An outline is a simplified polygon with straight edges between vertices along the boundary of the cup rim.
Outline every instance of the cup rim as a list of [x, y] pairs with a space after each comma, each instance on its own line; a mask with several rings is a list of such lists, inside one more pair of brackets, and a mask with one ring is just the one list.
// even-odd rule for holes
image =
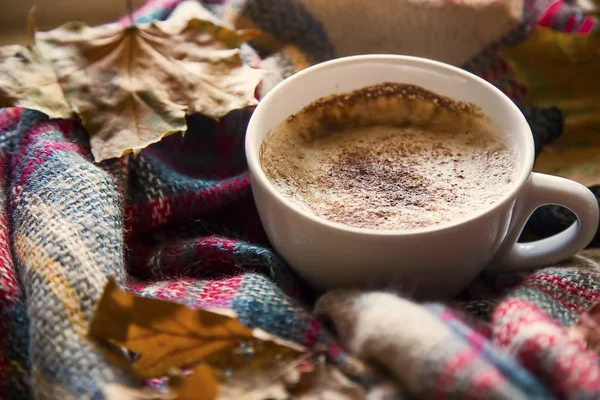
[[[380, 54], [372, 54], [343, 57], [317, 64], [309, 67], [280, 82], [266, 94], [255, 109], [246, 129], [245, 146], [245, 152], [249, 170], [252, 180], [258, 180], [268, 193], [289, 210], [315, 223], [337, 230], [359, 234], [385, 237], [415, 235], [441, 231], [453, 228], [476, 220], [502, 207], [513, 199], [528, 179], [533, 169], [535, 151], [531, 129], [524, 115], [514, 102], [499, 89], [480, 77], [460, 68], [441, 62], [425, 58], [412, 56]], [[517, 167], [520, 171], [511, 190], [504, 194], [501, 199], [471, 215], [465, 218], [422, 228], [389, 230], [357, 227], [335, 222], [319, 216], [294, 205], [292, 201], [279, 192], [266, 176], [260, 164], [259, 155], [260, 145], [255, 151], [252, 147], [253, 138], [261, 133], [256, 128], [258, 121], [268, 110], [269, 104], [276, 100], [279, 93], [287, 86], [319, 70], [331, 69], [362, 61], [392, 61], [400, 63], [410, 63], [439, 69], [459, 75], [467, 79], [473, 80], [501, 98], [517, 116], [521, 123], [523, 132], [526, 137], [526, 149], [518, 149], [524, 153], [523, 160]], [[261, 141], [265, 141], [266, 135]]]

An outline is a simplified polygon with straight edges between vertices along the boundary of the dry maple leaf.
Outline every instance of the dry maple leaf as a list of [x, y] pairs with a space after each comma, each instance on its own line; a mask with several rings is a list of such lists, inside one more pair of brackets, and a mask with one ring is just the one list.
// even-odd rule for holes
[[564, 115], [564, 132], [555, 142], [545, 148], [536, 160], [536, 170], [563, 176], [589, 186], [600, 183], [600, 137], [597, 133], [600, 129], [600, 81], [597, 76], [600, 69], [600, 34], [596, 32], [592, 34], [574, 34], [559, 32], [543, 27], [537, 27], [532, 35], [525, 41], [513, 47], [503, 51], [503, 56], [514, 71], [516, 79], [527, 88], [526, 100], [539, 107], [558, 107]]
[[[273, 381], [289, 364], [306, 355], [305, 349], [297, 345], [287, 342], [258, 329], [250, 329], [239, 322], [234, 312], [222, 310], [193, 310], [181, 304], [131, 295], [120, 290], [112, 278], [107, 285], [95, 311], [89, 330], [89, 338], [121, 348], [125, 348], [137, 354], [137, 358], [129, 364], [129, 369], [139, 378], [175, 376], [175, 389], [187, 393], [199, 384], [213, 388], [216, 378], [221, 386], [229, 386], [235, 381], [235, 394], [253, 390], [258, 385]], [[196, 368], [199, 373], [183, 378], [179, 377], [184, 368]], [[113, 352], [107, 356], [112, 359], [121, 358], [120, 365], [125, 365], [125, 360], [117, 353]], [[212, 373], [208, 373], [205, 367], [199, 365], [208, 366]]]
[[357, 384], [351, 381], [333, 365], [326, 363], [324, 356], [301, 358], [291, 362], [281, 363], [272, 363], [267, 368], [257, 369], [246, 368], [237, 370], [227, 379], [218, 376], [205, 364], [199, 365], [188, 377], [178, 377], [170, 379], [170, 386], [178, 395], [177, 400], [287, 400], [291, 399], [304, 400], [363, 400], [367, 397], [364, 389]]
[[177, 394], [170, 392], [161, 392], [148, 388], [131, 388], [120, 384], [112, 383], [102, 388], [103, 400], [173, 400], [177, 399]]
[[67, 118], [71, 116], [71, 111], [56, 78], [51, 66], [32, 48], [14, 45], [12, 46], [0, 47], [0, 107], [19, 107], [33, 109], [43, 112], [52, 118]]
[[324, 356], [320, 356], [313, 364], [311, 370], [302, 372], [297, 382], [289, 390], [294, 399], [301, 400], [326, 399], [329, 400], [361, 400], [366, 398], [366, 394], [363, 388], [351, 381], [336, 367], [326, 363]]
[[216, 119], [232, 111], [256, 104], [254, 92], [262, 76], [262, 71], [251, 68], [241, 60], [239, 46], [253, 34], [247, 31], [235, 31], [221, 25], [196, 2], [182, 2], [167, 21], [148, 23], [124, 28], [118, 24], [90, 27], [81, 23], [69, 23], [52, 31], [36, 33], [36, 49], [52, 66], [66, 98], [72, 109], [77, 112], [90, 135], [92, 153], [96, 161], [122, 156], [129, 152], [137, 152], [167, 135], [186, 130], [185, 114], [200, 113]]
[[205, 364], [201, 364], [195, 367], [190, 377], [186, 377], [180, 376], [172, 378], [169, 381], [170, 386], [177, 394], [177, 400], [211, 400], [216, 399], [219, 391], [218, 387], [219, 385], [217, 376], [210, 366]]

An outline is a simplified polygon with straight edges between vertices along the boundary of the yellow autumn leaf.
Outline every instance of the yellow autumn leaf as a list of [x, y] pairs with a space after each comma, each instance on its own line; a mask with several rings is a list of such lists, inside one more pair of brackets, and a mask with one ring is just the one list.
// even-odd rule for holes
[[516, 79], [527, 88], [527, 101], [539, 107], [559, 107], [565, 118], [563, 134], [554, 143], [543, 150], [536, 162], [537, 171], [561, 175], [587, 185], [600, 184], [600, 106], [600, 81], [597, 76], [600, 69], [600, 37], [597, 33], [589, 35], [564, 33], [541, 27], [537, 27], [531, 36], [524, 42], [503, 52], [503, 56], [516, 74]]
[[[366, 400], [366, 391], [357, 384], [351, 381], [336, 367], [326, 362], [324, 355], [298, 360], [284, 368], [280, 368], [277, 374], [271, 374], [271, 380], [264, 379], [270, 374], [256, 374], [252, 377], [247, 376], [243, 379], [238, 379], [226, 385], [222, 385], [219, 391], [218, 400], [287, 400], [291, 399], [304, 400], [318, 400], [322, 399], [335, 400]], [[243, 382], [260, 380], [260, 385], [256, 385], [248, 390], [243, 389]]]
[[298, 382], [291, 386], [289, 390], [295, 400], [315, 400], [323, 398], [333, 400], [362, 400], [366, 398], [366, 394], [363, 388], [351, 381], [340, 371], [336, 367], [326, 363], [324, 357], [321, 357], [314, 362], [311, 371], [304, 371], [299, 377]]
[[177, 395], [172, 392], [160, 392], [146, 387], [142, 388], [132, 388], [115, 383], [111, 383], [102, 388], [103, 400], [173, 400], [177, 399]]
[[[104, 392], [107, 398], [121, 399], [128, 395], [141, 399], [149, 398], [186, 400], [190, 399], [209, 400], [285, 400], [296, 398], [305, 400], [320, 399], [324, 395], [328, 398], [342, 400], [360, 400], [366, 397], [364, 390], [344, 376], [335, 366], [328, 364], [323, 353], [309, 353], [302, 347], [276, 337], [259, 329], [250, 329], [239, 322], [235, 313], [229, 310], [193, 310], [181, 304], [162, 300], [145, 298], [120, 291], [114, 279], [110, 279], [96, 308], [88, 333], [108, 358], [139, 378], [168, 377], [169, 391], [161, 393], [145, 389], [127, 388], [115, 384]], [[133, 360], [127, 360], [123, 355], [122, 348], [135, 353]]]
[[177, 393], [177, 400], [211, 400], [216, 399], [219, 392], [219, 385], [217, 376], [210, 366], [205, 364], [197, 365], [190, 376], [179, 376], [171, 378], [169, 381], [170, 388]]
[[366, 391], [357, 384], [351, 381], [333, 365], [327, 363], [324, 356], [307, 358], [300, 358], [291, 363], [281, 364], [276, 371], [262, 370], [255, 370], [237, 371], [236, 375], [232, 375], [228, 378], [218, 377], [208, 365], [204, 364], [197, 366], [191, 374], [172, 377], [169, 381], [169, 388], [178, 395], [177, 400], [285, 400], [293, 399], [304, 400], [318, 400], [322, 399], [339, 400], [366, 400]]
[[52, 118], [67, 118], [71, 116], [71, 111], [51, 67], [33, 48], [16, 45], [0, 47], [0, 107], [19, 107], [33, 109], [43, 112]]
[[[280, 373], [282, 367], [305, 355], [304, 348], [271, 335], [259, 329], [250, 329], [239, 322], [234, 312], [227, 310], [193, 310], [182, 304], [137, 296], [121, 291], [112, 278], [108, 283], [96, 308], [89, 330], [89, 338], [120, 348], [125, 348], [137, 354], [137, 358], [129, 365], [131, 371], [139, 378], [151, 378], [171, 375], [176, 371], [202, 364], [209, 365], [222, 382], [233, 376], [241, 390], [254, 387], [257, 376], [266, 376], [267, 381], [273, 379], [269, 374]], [[120, 358], [111, 352], [108, 359]], [[103, 351], [107, 351], [108, 346], [102, 346]], [[245, 375], [253, 379], [245, 379]]]
[[167, 135], [186, 130], [185, 114], [200, 113], [216, 119], [232, 111], [256, 104], [254, 92], [262, 76], [262, 71], [251, 68], [241, 60], [239, 46], [252, 36], [252, 32], [233, 30], [221, 25], [197, 3], [188, 1], [181, 4], [166, 21], [138, 25], [125, 28], [118, 24], [90, 27], [82, 23], [69, 23], [52, 31], [36, 33], [36, 49], [52, 66], [71, 109], [78, 113], [90, 136], [92, 153], [97, 161], [121, 156], [129, 152], [137, 152]]

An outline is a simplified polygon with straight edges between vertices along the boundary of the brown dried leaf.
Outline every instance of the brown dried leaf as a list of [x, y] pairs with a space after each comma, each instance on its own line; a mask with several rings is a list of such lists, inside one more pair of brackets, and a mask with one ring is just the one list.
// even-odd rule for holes
[[247, 366], [231, 370], [225, 375], [222, 370], [217, 376], [211, 367], [206, 364], [200, 364], [189, 376], [180, 375], [170, 378], [169, 383], [170, 388], [178, 394], [177, 400], [199, 399], [206, 400], [289, 400], [291, 395], [286, 386], [287, 382], [285, 377], [287, 372], [294, 371], [301, 360], [297, 360], [288, 366], [289, 360], [273, 359], [270, 365], [263, 363], [262, 368], [258, 369]]
[[222, 376], [220, 390], [218, 400], [286, 400], [290, 398], [290, 394], [287, 389], [288, 375], [297, 373], [297, 369], [301, 362], [305, 360], [307, 356], [305, 355], [295, 359], [278, 355], [274, 355], [264, 361], [259, 368], [249, 365], [231, 370], [227, 376]]
[[197, 2], [183, 2], [166, 22], [157, 22], [124, 28], [117, 23], [93, 28], [81, 23], [69, 23], [52, 31], [36, 34], [36, 45], [39, 51], [52, 65], [72, 109], [78, 113], [91, 137], [91, 147], [96, 161], [118, 157], [130, 152], [137, 152], [167, 135], [186, 130], [185, 114], [200, 113], [217, 119], [231, 111], [256, 104], [254, 92], [262, 76], [262, 72], [245, 65], [240, 56], [239, 46], [252, 36], [252, 32], [236, 31], [220, 25]]
[[117, 384], [110, 384], [103, 388], [102, 392], [104, 400], [173, 400], [177, 398], [176, 394], [170, 392], [164, 393], [153, 390], [149, 388], [132, 388]]
[[279, 380], [270, 383], [266, 386], [261, 386], [257, 384], [255, 387], [248, 391], [241, 391], [236, 389], [234, 385], [224, 385], [225, 392], [218, 396], [216, 400], [289, 400], [291, 397], [283, 382]]
[[[101, 346], [109, 358], [117, 361], [123, 367], [123, 357], [115, 352], [114, 348], [124, 348], [137, 354], [137, 358], [128, 366], [132, 373], [141, 378], [172, 376], [170, 381], [175, 391], [183, 398], [202, 386], [207, 399], [214, 399], [214, 382], [220, 382], [219, 399], [243, 398], [235, 396], [270, 385], [296, 360], [307, 357], [304, 348], [273, 336], [259, 329], [251, 329], [238, 322], [236, 314], [228, 310], [193, 310], [183, 305], [166, 301], [141, 297], [121, 291], [115, 281], [110, 279], [98, 304], [89, 329], [90, 338], [111, 346]], [[196, 367], [195, 371], [188, 377], [180, 376], [182, 369]]]
[[71, 111], [65, 98], [52, 68], [36, 51], [28, 47], [14, 45], [10, 46], [0, 47], [0, 107], [19, 107], [38, 110], [53, 118], [67, 118], [71, 116]]
[[544, 108], [557, 107], [564, 117], [564, 131], [558, 139], [544, 148], [536, 159], [535, 167], [536, 171], [558, 175], [577, 181], [587, 186], [600, 184], [600, 167], [597, 156], [600, 150], [600, 137], [597, 133], [600, 129], [600, 81], [597, 77], [600, 66], [600, 32], [596, 31], [592, 34], [574, 34], [556, 31], [545, 27], [537, 26], [527, 40], [502, 51], [502, 56], [510, 66], [515, 75], [515, 79], [527, 89], [526, 100], [536, 106]]
[[215, 373], [210, 366], [203, 364], [199, 364], [193, 371], [191, 375], [186, 377], [182, 376], [177, 376], [170, 379], [169, 382], [170, 387], [177, 393], [177, 400], [211, 400], [216, 399], [219, 391], [219, 384]]
[[366, 393], [360, 386], [352, 382], [333, 365], [327, 364], [323, 356], [317, 359], [303, 357], [285, 365], [273, 365], [274, 368], [260, 371], [240, 371], [236, 374], [232, 375], [230, 381], [222, 381], [217, 400], [286, 400], [290, 399], [309, 400], [362, 400], [366, 398]]
[[581, 314], [576, 324], [570, 327], [569, 332], [569, 336], [582, 341], [586, 344], [587, 348], [593, 351], [600, 352], [600, 303], [596, 303], [592, 308]]
[[362, 400], [366, 398], [366, 394], [363, 388], [348, 379], [339, 369], [332, 365], [325, 362], [324, 357], [321, 357], [315, 364], [312, 370], [303, 372], [300, 376], [298, 381], [289, 389], [294, 399], [303, 400], [315, 400], [319, 399], [336, 400]]
[[[106, 352], [108, 357], [140, 378], [169, 376], [170, 393], [176, 393], [178, 400], [198, 399], [203, 400], [286, 400], [291, 398], [307, 400], [315, 399], [348, 400], [365, 399], [365, 394], [362, 388], [349, 380], [335, 367], [326, 363], [324, 357], [311, 356], [301, 347], [273, 336], [261, 330], [248, 328], [239, 322], [234, 312], [227, 310], [193, 310], [183, 305], [166, 301], [141, 297], [121, 291], [114, 280], [110, 279], [98, 304], [90, 326], [89, 336], [103, 345], [98, 347]], [[130, 390], [140, 399], [154, 395], [167, 397], [171, 394], [159, 394], [120, 387], [111, 392], [114, 399]], [[138, 357], [129, 363], [119, 350], [123, 348], [136, 353]], [[191, 373], [184, 372], [186, 368], [193, 368]]]

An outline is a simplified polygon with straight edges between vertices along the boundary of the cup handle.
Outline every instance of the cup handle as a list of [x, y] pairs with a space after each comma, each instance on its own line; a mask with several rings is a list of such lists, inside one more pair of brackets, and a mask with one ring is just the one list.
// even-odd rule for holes
[[[599, 221], [599, 207], [597, 199], [591, 191], [579, 183], [564, 178], [533, 172], [526, 184], [526, 188], [517, 200], [513, 212], [507, 235], [497, 254], [492, 261], [489, 269], [499, 271], [517, 270], [544, 266], [553, 264], [569, 258], [589, 244], [597, 232]], [[548, 238], [528, 243], [516, 243], [527, 221], [538, 207], [549, 204], [562, 206], [572, 211], [578, 219], [569, 228]]]

